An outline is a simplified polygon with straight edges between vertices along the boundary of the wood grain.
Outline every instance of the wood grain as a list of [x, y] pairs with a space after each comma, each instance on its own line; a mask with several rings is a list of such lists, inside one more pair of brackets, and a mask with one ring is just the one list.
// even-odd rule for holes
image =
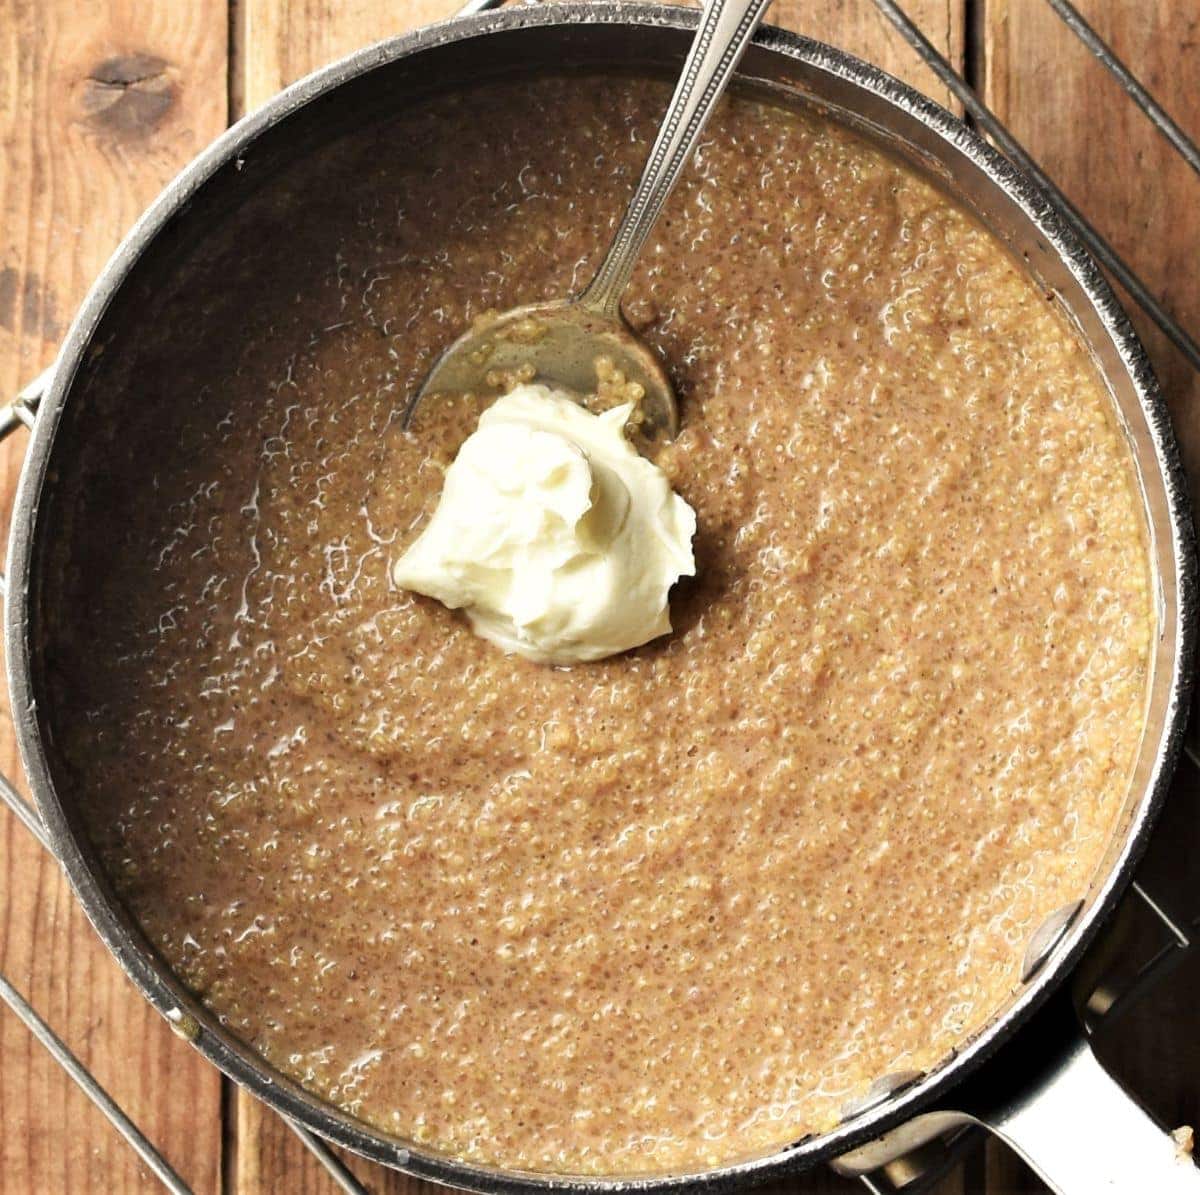
[[[137, 0], [4, 0], [0, 5], [0, 391], [7, 398], [49, 362], [72, 314], [118, 240], [165, 182], [225, 124], [226, 16], [224, 3], [142, 3]], [[220, 1135], [219, 1079], [210, 1067], [170, 1032], [120, 972], [85, 921], [57, 867], [6, 813], [0, 821], [0, 965], [200, 1193], [219, 1189]], [[0, 1191], [12, 1194], [150, 1192], [161, 1189], [116, 1134], [12, 1016], [0, 1012]], [[0, 448], [0, 494], [7, 523], [24, 436]], [[10, 777], [19, 770], [7, 711], [0, 725], [0, 766]]]
[[[362, 45], [451, 14], [456, 0], [108, 0], [81, 8], [70, 0], [0, 0], [0, 201], [6, 235], [0, 241], [0, 380], [9, 393], [47, 361], [80, 297], [117, 238], [171, 173], [233, 117], [256, 106], [294, 79]], [[232, 1098], [226, 1139], [234, 1144], [221, 1184], [218, 1083], [215, 1074], [165, 1031], [97, 945], [57, 874], [10, 818], [0, 821], [0, 966], [34, 998], [200, 1192], [324, 1194], [335, 1189], [318, 1165], [274, 1115], [245, 1095]], [[1181, 316], [1200, 327], [1200, 273], [1188, 269], [1200, 231], [1200, 187], [1043, 5], [1031, 0], [974, 0], [987, 99]], [[0, 1016], [0, 1124], [0, 1193], [154, 1190], [125, 1148], [9, 1017]], [[1084, 11], [1194, 133], [1200, 126], [1200, 93], [1195, 88], [1200, 4], [1089, 2]], [[865, 0], [778, 0], [769, 19], [868, 58], [945, 102], [944, 92]], [[1156, 332], [1148, 336], [1194, 471], [1200, 473], [1200, 419], [1196, 379]], [[909, 0], [905, 8], [952, 60], [962, 63], [967, 31], [967, 0]], [[991, 1149], [985, 1187], [976, 1171], [955, 1174], [938, 1188], [938, 1195], [984, 1190], [1022, 1195], [1044, 1188], [1004, 1151]], [[863, 1188], [820, 1172], [773, 1188], [775, 1192], [848, 1193]], [[7, 517], [22, 443], [0, 448], [0, 511]], [[356, 1160], [351, 1164], [375, 1191], [399, 1192], [422, 1186]], [[16, 762], [7, 722], [0, 723], [0, 766]], [[1151, 1027], [1146, 1038], [1156, 1055], [1167, 1055]]]
[[237, 95], [247, 111], [254, 109], [294, 80], [357, 49], [424, 24], [448, 18], [460, 7], [461, 0], [397, 0], [393, 4], [376, 0], [241, 0], [234, 33], [240, 50], [235, 65], [238, 81]]
[[[863, 58], [908, 83], [954, 111], [958, 107], [932, 73], [891, 27], [869, 0], [777, 0], [767, 14], [768, 21], [793, 31], [831, 44]], [[943, 54], [961, 71], [965, 52], [967, 26], [967, 0], [906, 0], [905, 10]]]
[[[1023, 0], [984, 0], [981, 11], [985, 101], [1194, 336], [1200, 332], [1200, 272], [1192, 268], [1200, 238], [1200, 182], [1047, 5]], [[1113, 4], [1111, 0], [1074, 0], [1083, 15], [1194, 138], [1200, 135], [1200, 91], [1194, 86], [1200, 66], [1200, 5], [1169, 0]], [[1195, 1075], [1200, 1065], [1195, 1016], [1176, 1006], [1171, 1016], [1135, 1015], [1124, 1025], [1110, 1061], [1115, 1071], [1164, 1115], [1195, 1115]], [[1149, 320], [1128, 303], [1169, 402], [1194, 485], [1200, 478], [1200, 378]], [[988, 1153], [987, 1191], [1041, 1191], [1045, 1188], [1010, 1153], [992, 1145]], [[1172, 837], [1186, 840], [1178, 854], [1194, 860], [1200, 850], [1200, 829], [1191, 804], [1192, 816], [1172, 818]], [[1153, 1070], [1138, 1064], [1147, 1057], [1159, 1061]], [[1163, 1087], [1186, 1088], [1164, 1099]]]
[[[245, 110], [252, 110], [295, 79], [360, 47], [429, 22], [449, 18], [459, 6], [459, 0], [403, 0], [391, 4], [365, 0], [240, 0], [235, 19], [236, 38], [247, 53], [241, 55], [234, 92]], [[897, 36], [872, 5], [862, 0], [777, 0], [766, 16], [772, 23], [833, 44], [866, 58], [946, 104], [949, 97], [931, 73]], [[962, 62], [966, 24], [964, 0], [913, 0], [907, 11], [954, 62]]]
[[[1025, 0], [984, 0], [986, 101], [1176, 316], [1200, 338], [1200, 271], [1194, 268], [1200, 236], [1200, 181], [1046, 5]], [[1079, 10], [1194, 138], [1200, 137], [1200, 4], [1172, 0], [1114, 3], [1110, 0], [1074, 0]], [[1200, 377], [1151, 323], [1135, 311], [1135, 318], [1168, 398], [1193, 482], [1200, 479]]]

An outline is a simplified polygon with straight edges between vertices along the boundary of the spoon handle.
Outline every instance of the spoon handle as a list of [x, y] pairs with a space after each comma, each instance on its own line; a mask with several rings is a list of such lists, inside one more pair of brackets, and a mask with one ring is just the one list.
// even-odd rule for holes
[[645, 242], [757, 26], [771, 0], [707, 0], [682, 73], [642, 175], [598, 272], [576, 301], [588, 310], [612, 317], [618, 316], [620, 300]]

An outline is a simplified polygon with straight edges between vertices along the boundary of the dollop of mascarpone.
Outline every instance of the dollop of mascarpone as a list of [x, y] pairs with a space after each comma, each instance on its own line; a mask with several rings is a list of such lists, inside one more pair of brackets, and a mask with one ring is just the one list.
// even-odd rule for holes
[[475, 632], [506, 650], [536, 661], [561, 664], [600, 659], [640, 645], [671, 630], [667, 592], [681, 575], [695, 575], [691, 542], [697, 524], [693, 509], [673, 491], [663, 471], [636, 451], [624, 432], [632, 403], [594, 415], [566, 396], [541, 385], [520, 385], [488, 408], [448, 469], [439, 503], [424, 531], [393, 566], [396, 585], [436, 598], [449, 608], [464, 610]]

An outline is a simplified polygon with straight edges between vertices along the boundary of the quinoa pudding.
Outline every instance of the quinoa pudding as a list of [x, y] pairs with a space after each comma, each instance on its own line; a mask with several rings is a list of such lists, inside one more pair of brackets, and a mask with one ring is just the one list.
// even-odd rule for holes
[[480, 414], [474, 400], [428, 402], [406, 433], [399, 413], [438, 351], [478, 313], [568, 293], [588, 278], [642, 164], [670, 89], [657, 81], [572, 76], [480, 85], [466, 98], [435, 98], [315, 153], [247, 202], [236, 240], [195, 249], [186, 271], [208, 282], [158, 296], [158, 321], [90, 399], [130, 408], [73, 490], [85, 520], [62, 522], [47, 642], [66, 778], [118, 892], [160, 953], [227, 1025], [283, 1072], [386, 1132], [476, 1162], [547, 1171], [622, 1173], [707, 1168], [833, 1126], [843, 1105], [884, 1072], [931, 1068], [992, 1017], [1014, 990], [1028, 937], [1049, 912], [1085, 894], [1121, 810], [1141, 730], [1152, 623], [1145, 544], [1132, 466], [1097, 370], [1056, 308], [983, 229], [924, 180], [834, 123], [744, 96], [727, 100], [644, 255], [625, 307], [632, 323], [669, 361], [682, 399], [683, 433], [656, 458], [697, 514], [696, 576], [673, 591], [674, 634], [626, 655], [564, 669], [505, 655], [438, 603], [394, 588], [388, 572], [437, 504], [443, 472]]

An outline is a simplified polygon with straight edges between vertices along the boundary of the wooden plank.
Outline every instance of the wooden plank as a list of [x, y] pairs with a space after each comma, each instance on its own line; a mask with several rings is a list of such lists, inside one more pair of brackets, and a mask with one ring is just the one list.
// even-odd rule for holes
[[[69, 319], [120, 236], [179, 167], [220, 130], [226, 119], [226, 11], [224, 3], [127, 0], [0, 0], [0, 367], [0, 394], [6, 399], [50, 361]], [[0, 968], [25, 993], [199, 1193], [219, 1190], [221, 1084], [215, 1071], [173, 1034], [127, 981], [86, 923], [57, 867], [5, 812], [0, 817]], [[13, 1017], [0, 1011], [0, 1192], [28, 1195], [33, 1192], [153, 1192], [161, 1189], [128, 1148]], [[0, 501], [7, 524], [24, 436], [0, 447]], [[7, 711], [0, 723], [0, 767], [12, 777], [20, 770]]]
[[[406, 0], [392, 5], [371, 0], [239, 0], [236, 21], [239, 43], [250, 51], [240, 58], [235, 90], [244, 111], [251, 110], [301, 76], [360, 47], [429, 22], [448, 18], [459, 6], [459, 0]], [[938, 82], [867, 0], [777, 0], [766, 16], [769, 22], [830, 43], [865, 58], [946, 104], [950, 98]], [[911, 0], [906, 9], [931, 38], [954, 62], [961, 63], [965, 44], [965, 0]]]
[[[1194, 335], [1200, 332], [1200, 271], [1180, 267], [1193, 261], [1200, 238], [1200, 182], [1046, 5], [1025, 0], [984, 0], [982, 12], [984, 98], [1064, 190]], [[1194, 138], [1200, 135], [1200, 94], [1193, 84], [1200, 66], [1200, 4], [1163, 0], [1117, 4], [1107, 0], [1074, 0], [1081, 12]], [[1132, 1016], [1115, 1035], [1110, 1064], [1148, 1099], [1157, 1100], [1174, 1075], [1195, 1075], [1200, 1060], [1193, 1011], [1189, 1033], [1187, 1016]], [[1168, 399], [1193, 483], [1200, 479], [1200, 377], [1148, 320], [1135, 310], [1133, 318], [1150, 352]], [[1010, 1153], [993, 1144], [988, 1153], [988, 1190], [1024, 1193], [1046, 1189]], [[1180, 853], [1193, 859], [1200, 850], [1200, 827], [1191, 816], [1178, 820], [1173, 832], [1189, 841]], [[1163, 1066], [1148, 1076], [1138, 1059], [1159, 1059]]]
[[246, 111], [252, 110], [294, 80], [363, 46], [432, 22], [448, 18], [461, 6], [461, 0], [399, 0], [391, 4], [380, 0], [241, 0], [237, 22], [238, 43], [244, 52], [238, 56], [239, 98]]
[[[892, 28], [869, 0], [777, 0], [766, 16], [769, 21], [806, 36], [829, 43], [865, 59], [954, 110], [958, 108], [936, 78]], [[905, 11], [942, 53], [961, 71], [963, 64], [967, 33], [966, 0], [906, 0]]]
[[[429, 22], [450, 17], [460, 4], [454, 0], [345, 0], [238, 0], [232, 10], [231, 81], [232, 119], [257, 107], [296, 79], [360, 47]], [[237, 1195], [266, 1195], [285, 1190], [291, 1195], [333, 1195], [337, 1188], [327, 1172], [278, 1117], [254, 1098], [239, 1090], [234, 1097], [236, 1146], [231, 1160], [230, 1186]], [[432, 1195], [439, 1189], [342, 1153], [343, 1158], [377, 1195], [426, 1192]]]
[[[356, 0], [339, 4], [332, 0], [239, 0], [234, 19], [233, 94], [244, 110], [253, 109], [295, 79], [360, 46], [452, 14], [457, 0]], [[882, 66], [944, 102], [945, 97], [925, 68], [864, 0], [779, 0], [769, 14], [770, 21], [831, 42]], [[335, 1189], [327, 1175], [283, 1125], [252, 1098], [240, 1093], [237, 1102], [236, 1192], [240, 1195], [261, 1195], [280, 1190], [306, 1195], [332, 1195]], [[909, 11], [945, 53], [961, 65], [965, 35], [965, 3], [960, 0], [910, 0]], [[811, 1195], [848, 1195], [864, 1188], [821, 1170], [775, 1187], [774, 1191]], [[435, 1191], [431, 1187], [351, 1158], [350, 1163], [376, 1192]], [[962, 1174], [954, 1174], [938, 1186], [934, 1195], [958, 1195], [965, 1190]]]
[[[986, 99], [1066, 192], [1194, 335], [1200, 338], [1200, 271], [1191, 268], [1200, 238], [1200, 181], [1046, 5], [1025, 0], [986, 0], [983, 11]], [[1109, 0], [1075, 0], [1079, 10], [1194, 138], [1200, 137], [1200, 90], [1194, 85], [1200, 65], [1200, 5], [1193, 0], [1146, 0], [1142, 3], [1113, 3]], [[1135, 317], [1168, 398], [1193, 482], [1200, 478], [1200, 377], [1140, 312]]]

